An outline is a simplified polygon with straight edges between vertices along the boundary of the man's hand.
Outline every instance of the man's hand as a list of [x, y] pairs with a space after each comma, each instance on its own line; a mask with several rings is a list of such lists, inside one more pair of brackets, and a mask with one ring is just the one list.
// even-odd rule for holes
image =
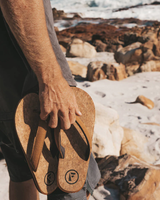
[[46, 120], [50, 116], [49, 125], [52, 128], [56, 128], [58, 124], [58, 118], [59, 118], [62, 130], [63, 129], [69, 129], [72, 123], [73, 124], [74, 123], [76, 119], [76, 115], [81, 115], [81, 113], [76, 102], [75, 96], [72, 90], [69, 86], [65, 79], [63, 77], [59, 79], [57, 78], [49, 81], [49, 83], [40, 85], [39, 96], [40, 102], [41, 112], [40, 116], [42, 120]]

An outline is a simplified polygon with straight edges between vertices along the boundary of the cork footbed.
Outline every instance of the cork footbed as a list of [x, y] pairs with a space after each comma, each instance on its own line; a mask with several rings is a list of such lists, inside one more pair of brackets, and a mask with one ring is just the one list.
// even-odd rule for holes
[[[40, 115], [40, 109], [39, 98], [37, 94], [32, 93], [25, 96], [20, 102], [17, 108], [15, 116], [15, 125], [18, 137], [28, 164], [32, 173], [35, 184], [40, 193], [49, 194], [53, 192], [57, 187], [57, 179], [56, 181], [58, 162], [56, 153], [59, 153], [54, 149], [55, 145], [53, 139], [52, 141], [51, 129], [49, 129], [47, 125], [44, 121], [40, 120], [39, 113]], [[37, 139], [37, 145], [35, 144]], [[54, 156], [53, 153], [50, 152], [54, 152]]]
[[[59, 149], [61, 153], [59, 159], [57, 177], [57, 183], [59, 188], [63, 191], [68, 193], [72, 193], [81, 190], [84, 185], [86, 178], [88, 169], [90, 154], [91, 150], [91, 142], [93, 134], [95, 119], [95, 111], [94, 104], [90, 96], [84, 91], [78, 88], [72, 88], [75, 94], [76, 98], [79, 108], [82, 113], [82, 116], [78, 117], [81, 123], [80, 128], [75, 122], [68, 131], [61, 130], [59, 125], [54, 132], [56, 142]], [[83, 132], [87, 132], [89, 132], [90, 136], [87, 141], [85, 136]], [[90, 143], [90, 147], [89, 148], [88, 142]]]

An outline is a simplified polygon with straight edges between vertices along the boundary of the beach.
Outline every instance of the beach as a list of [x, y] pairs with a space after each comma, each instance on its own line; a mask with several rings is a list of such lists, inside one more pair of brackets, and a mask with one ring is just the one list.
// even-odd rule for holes
[[[132, 166], [134, 169], [145, 168], [151, 170], [157, 170], [157, 178], [160, 172], [160, 88], [160, 22], [159, 17], [160, 1], [144, 0], [129, 1], [127, 0], [120, 2], [116, 0], [109, 1], [105, 0], [90, 1], [84, 0], [80, 2], [72, 0], [66, 1], [51, 1], [52, 7], [56, 7], [54, 14], [58, 10], [62, 10], [55, 20], [55, 28], [60, 45], [63, 50], [78, 87], [87, 92], [93, 100], [96, 110], [96, 122], [93, 140], [93, 152], [101, 169], [103, 163], [112, 156], [116, 159], [128, 161], [124, 168], [121, 165], [123, 161], [119, 161], [119, 168], [121, 172], [127, 170]], [[107, 178], [112, 178], [116, 168], [118, 173], [118, 166], [116, 166], [109, 175], [102, 177], [101, 183], [94, 193], [90, 200], [101, 200], [105, 199], [110, 200], [136, 200], [135, 193], [140, 192], [139, 185], [141, 184], [136, 182], [137, 172], [131, 178], [136, 186], [131, 187], [128, 177], [125, 173], [120, 177], [120, 183], [110, 179], [110, 183], [107, 182]], [[1, 159], [0, 164], [0, 199], [8, 200], [9, 178], [5, 161]], [[158, 186], [153, 189], [151, 194], [140, 200], [146, 200], [153, 199], [152, 194], [160, 195], [159, 190], [160, 185], [156, 182]], [[141, 180], [146, 180], [149, 186], [154, 184], [149, 182], [150, 173], [145, 172]], [[84, 54], [83, 49], [77, 53], [76, 48], [82, 48], [82, 46], [90, 49]], [[92, 71], [92, 80], [89, 80], [89, 66]], [[47, 196], [40, 194], [40, 200], [46, 200]], [[126, 185], [126, 181], [128, 185], [125, 193], [121, 186]], [[146, 99], [142, 103], [138, 98], [143, 96]], [[131, 160], [125, 155], [131, 156]], [[155, 196], [154, 200], [159, 200]], [[109, 160], [106, 166], [107, 170]], [[147, 192], [147, 189], [142, 190]]]

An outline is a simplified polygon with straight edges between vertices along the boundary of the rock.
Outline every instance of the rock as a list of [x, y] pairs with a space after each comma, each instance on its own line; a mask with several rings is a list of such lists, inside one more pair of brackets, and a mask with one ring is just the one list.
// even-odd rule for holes
[[68, 61], [69, 66], [72, 73], [73, 76], [74, 74], [75, 78], [81, 78], [79, 77], [83, 78], [86, 78], [87, 71], [87, 67], [78, 63], [79, 62]]
[[131, 30], [129, 31], [128, 32], [124, 34], [123, 38], [124, 44], [124, 46], [127, 46], [132, 44], [138, 42], [138, 39], [141, 33], [141, 30], [140, 33], [137, 33], [131, 31]]
[[66, 54], [67, 57], [80, 57], [91, 58], [96, 56], [96, 52], [95, 47], [86, 42], [83, 41], [79, 39], [75, 38], [76, 39], [73, 39], [69, 46], [68, 46]]
[[138, 132], [125, 128], [123, 128], [124, 132], [124, 136], [121, 145], [121, 150], [120, 154], [122, 155], [127, 154], [134, 156], [139, 159], [147, 163], [153, 164], [159, 157], [158, 157], [155, 155], [153, 155], [148, 151], [147, 146], [148, 138], [145, 137], [145, 136]]
[[100, 79], [105, 79], [106, 77], [104, 71], [103, 72], [102, 68], [105, 64], [104, 63], [100, 61], [95, 61], [97, 62], [90, 62], [88, 66], [87, 67], [87, 80], [92, 82], [93, 81], [102, 80]]
[[59, 32], [59, 31], [58, 27], [54, 26], [54, 28], [55, 32]]
[[119, 117], [116, 111], [110, 108], [108, 108], [100, 104], [97, 103], [95, 104], [96, 112], [95, 128], [94, 131], [93, 140], [92, 145], [93, 143], [92, 151], [95, 157], [98, 158], [102, 158], [106, 156], [107, 155], [120, 155], [121, 142], [123, 137], [123, 130], [119, 124]]
[[61, 45], [60, 44], [60, 49], [61, 47], [62, 52], [66, 53], [66, 48]]
[[153, 109], [154, 107], [154, 102], [142, 95], [138, 96], [135, 102], [136, 103], [140, 103], [150, 109]]
[[144, 44], [145, 43], [149, 41], [152, 41], [154, 43], [157, 39], [157, 30], [153, 27], [147, 26], [149, 27], [146, 26], [142, 31], [140, 37], [139, 36], [138, 41]]
[[127, 73], [126, 75], [125, 67], [122, 63], [118, 64], [117, 63], [112, 66], [115, 68], [115, 80], [119, 81], [124, 79], [127, 78]]
[[80, 15], [77, 13], [75, 13], [73, 17], [73, 19], [78, 19], [76, 18], [82, 19]]
[[108, 64], [103, 67], [103, 71], [105, 72], [106, 76], [107, 79], [115, 81], [116, 80], [115, 77], [116, 71], [113, 65], [112, 64]]
[[122, 46], [121, 44], [116, 45], [112, 44], [108, 44], [105, 51], [110, 52], [116, 53], [114, 52], [118, 51], [116, 50], [123, 47]]
[[142, 47], [143, 55], [143, 62], [153, 60], [159, 60], [160, 62], [160, 57], [154, 55], [153, 48], [153, 43], [149, 41], [150, 42], [148, 42], [141, 46]]
[[127, 78], [127, 73], [126, 75], [125, 67], [122, 63], [120, 64], [116, 63], [112, 63], [110, 64], [104, 63], [100, 61], [95, 61], [97, 62], [93, 62], [89, 63], [87, 73], [87, 80], [92, 81], [94, 81], [104, 79], [106, 78], [110, 80], [118, 80], [116, 81], [123, 80], [125, 78]]
[[140, 72], [140, 64], [138, 62], [134, 62], [136, 63], [126, 64], [125, 68], [127, 76], [131, 76], [139, 72]]
[[140, 68], [140, 71], [143, 72], [149, 72], [156, 71], [160, 71], [160, 61], [156, 61], [152, 60], [153, 61], [144, 62]]
[[71, 41], [71, 39], [66, 37], [67, 38], [63, 38], [63, 40], [60, 40], [59, 43], [61, 45], [65, 48], [67, 49], [68, 45]]
[[120, 199], [129, 200], [155, 200], [159, 199], [160, 193], [159, 187], [160, 187], [159, 177], [160, 175], [160, 167], [147, 164], [147, 163], [143, 162], [136, 158], [130, 155], [123, 155], [125, 156], [117, 157], [113, 156], [109, 156], [103, 159], [98, 163], [101, 173], [101, 180], [100, 180], [98, 185], [105, 185], [109, 184], [111, 186], [115, 188], [116, 187], [119, 189], [120, 193]]
[[116, 63], [112, 63], [110, 64], [104, 64], [102, 68], [106, 75], [106, 78], [110, 80], [118, 80], [116, 81], [123, 80], [125, 78], [127, 78], [127, 75], [125, 70], [125, 66], [121, 63], [120, 64]]
[[[97, 24], [93, 24], [91, 19], [87, 19], [87, 21], [91, 20], [91, 23], [82, 22], [82, 18], [80, 22], [77, 26], [76, 26], [68, 28], [64, 30], [57, 32], [57, 35], [59, 43], [63, 45], [67, 43], [68, 45], [72, 40], [72, 38], [78, 38], [84, 41], [89, 42], [92, 44], [97, 40], [102, 41], [102, 43], [104, 43], [108, 45], [108, 49], [110, 49], [109, 46], [109, 44], [111, 48], [113, 44], [114, 45], [116, 46], [116, 49], [118, 45], [123, 45], [123, 41], [121, 41], [120, 42], [119, 37], [123, 36], [126, 31], [128, 31], [130, 30], [124, 27], [121, 28], [121, 29], [114, 27], [116, 26], [109, 25], [105, 22], [108, 20], [104, 19], [106, 20], [99, 19], [102, 20], [102, 23]], [[67, 19], [66, 21], [69, 23]]]
[[64, 11], [62, 10], [58, 10], [55, 8], [53, 8], [52, 11], [54, 19], [54, 20], [61, 19], [64, 17], [66, 17], [66, 15]]
[[106, 52], [104, 51], [109, 52], [116, 52], [118, 48], [122, 47], [122, 45], [120, 44], [115, 45], [117, 44], [106, 44], [104, 43], [100, 40], [95, 40], [92, 44], [96, 47], [96, 51], [99, 52]]
[[124, 65], [128, 63], [139, 62], [137, 63], [142, 63], [142, 58], [143, 60], [142, 53], [141, 45], [143, 45], [139, 42], [135, 42], [137, 43], [134, 43], [123, 48], [118, 49], [114, 56], [115, 60], [119, 63], [123, 63]]
[[95, 47], [97, 52], [105, 52], [106, 50], [107, 44], [104, 43], [100, 40], [95, 40], [93, 43], [93, 44]]
[[160, 57], [160, 41], [158, 40], [156, 44], [155, 43], [153, 47], [155, 56], [156, 56]]

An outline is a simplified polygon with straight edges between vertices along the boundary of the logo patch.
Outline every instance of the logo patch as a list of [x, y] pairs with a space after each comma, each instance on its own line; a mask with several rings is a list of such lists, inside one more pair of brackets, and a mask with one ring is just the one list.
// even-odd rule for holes
[[52, 172], [48, 172], [45, 176], [44, 181], [47, 186], [49, 186], [53, 184], [55, 180], [55, 174]]
[[77, 171], [73, 170], [70, 170], [66, 173], [65, 178], [65, 179], [68, 184], [75, 184], [79, 179], [79, 175]]

